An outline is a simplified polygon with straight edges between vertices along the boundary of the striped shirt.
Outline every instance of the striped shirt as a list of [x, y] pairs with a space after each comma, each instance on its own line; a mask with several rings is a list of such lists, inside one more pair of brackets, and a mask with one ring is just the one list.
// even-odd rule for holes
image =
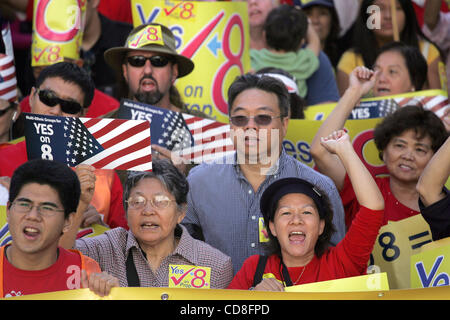
[[260, 210], [260, 198], [265, 189], [273, 182], [281, 178], [294, 177], [305, 179], [318, 187], [328, 195], [334, 212], [333, 221], [336, 230], [331, 239], [331, 244], [336, 245], [344, 236], [346, 231], [345, 227], [344, 212], [340, 196], [332, 180], [290, 156], [283, 150], [272, 173], [267, 176], [256, 192], [244, 176], [236, 162], [236, 156], [223, 164], [213, 163], [203, 163], [191, 169], [188, 178], [190, 188], [188, 196], [188, 207], [186, 216], [182, 222], [190, 232], [194, 232], [193, 225], [201, 228], [205, 242], [218, 249], [232, 258], [234, 274], [240, 269], [245, 259], [256, 254], [266, 254], [266, 248], [261, 229], [263, 219]]
[[140, 248], [138, 243], [131, 230], [128, 231], [120, 227], [109, 230], [98, 236], [90, 238], [85, 238], [76, 240], [75, 248], [84, 254], [98, 262], [102, 271], [106, 271], [119, 279], [120, 286], [124, 287], [128, 286], [126, 267], [126, 260], [129, 254], [132, 254], [141, 287], [168, 287], [169, 281], [169, 265], [192, 265], [211, 268], [210, 283], [210, 288], [217, 289], [226, 288], [233, 278], [231, 258], [201, 241], [193, 239], [183, 226], [178, 225], [175, 231], [175, 236], [180, 238], [179, 242], [174, 252], [165, 258], [164, 258], [156, 272], [153, 272], [146, 258], [145, 254]]

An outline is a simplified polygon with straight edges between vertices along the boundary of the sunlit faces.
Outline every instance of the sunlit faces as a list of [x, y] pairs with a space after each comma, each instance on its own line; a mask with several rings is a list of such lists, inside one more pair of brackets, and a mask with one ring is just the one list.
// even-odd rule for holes
[[29, 213], [23, 213], [16, 209], [14, 203], [7, 211], [7, 219], [11, 235], [13, 239], [13, 246], [15, 251], [24, 254], [41, 254], [55, 250], [58, 245], [58, 241], [62, 231], [67, 231], [72, 220], [72, 214], [65, 220], [64, 213], [59, 210], [64, 209], [61, 202], [57, 191], [53, 188], [47, 185], [43, 185], [36, 183], [30, 183], [23, 186], [14, 201], [22, 201], [31, 203], [35, 206], [44, 204], [58, 210], [54, 215], [49, 216], [45, 216], [39, 213], [36, 207], [33, 207]]
[[[376, 37], [381, 39], [384, 41], [388, 40], [392, 40], [394, 35], [393, 28], [391, 13], [390, 0], [374, 0], [373, 5], [380, 7], [380, 28], [374, 28], [373, 31]], [[396, 1], [396, 15], [398, 27], [398, 32], [401, 33], [405, 26], [406, 19], [405, 14], [399, 2], [400, 1]]]
[[386, 51], [378, 56], [374, 66], [374, 71], [379, 71], [379, 75], [373, 89], [375, 96], [384, 96], [398, 94], [413, 91], [415, 90], [414, 86], [411, 81], [410, 75], [404, 57], [399, 52], [393, 51]]
[[[239, 116], [245, 116], [250, 118], [247, 124], [243, 126], [237, 126], [231, 123], [231, 135], [235, 148], [238, 153], [238, 161], [253, 164], [255, 163], [268, 164], [274, 159], [278, 159], [281, 149], [281, 145], [287, 129], [288, 121], [287, 117], [282, 118], [278, 103], [278, 99], [276, 94], [253, 88], [241, 92], [235, 99], [231, 108], [230, 117]], [[272, 117], [271, 121], [268, 125], [262, 126], [256, 122], [254, 117], [259, 115], [266, 115]]]
[[[85, 95], [81, 88], [76, 84], [72, 82], [68, 82], [59, 77], [49, 77], [40, 85], [39, 89], [44, 90], [50, 90], [60, 99], [73, 101], [78, 103], [82, 106], [84, 106], [84, 101]], [[58, 116], [77, 117], [82, 116], [84, 112], [84, 109], [80, 112], [76, 114], [72, 114], [63, 112], [60, 105], [58, 104], [52, 107], [48, 106], [41, 101], [40, 100], [36, 88], [32, 88], [30, 95], [30, 100], [31, 112], [37, 114]]]
[[418, 139], [415, 131], [411, 129], [404, 132], [400, 135], [391, 139], [383, 152], [383, 159], [386, 165], [392, 180], [396, 179], [404, 183], [417, 183], [417, 182], [425, 167], [430, 160], [434, 153], [431, 147], [432, 143], [430, 138], [428, 135], [421, 139]]
[[297, 193], [292, 193], [284, 196], [279, 200], [273, 221], [269, 221], [269, 227], [271, 232], [277, 239], [280, 245], [283, 260], [287, 267], [300, 266], [305, 265], [314, 257], [314, 249], [319, 236], [323, 233], [325, 222], [320, 219], [318, 210], [313, 200], [309, 197], [303, 194]]
[[248, 0], [247, 2], [248, 6], [248, 10], [249, 20], [250, 27], [262, 27], [265, 21], [267, 16], [272, 9], [276, 7], [277, 3], [277, 0]]
[[306, 9], [305, 10], [305, 14], [306, 13], [319, 37], [321, 42], [324, 43], [330, 32], [331, 26], [331, 22], [332, 18], [330, 10], [326, 7], [322, 6], [312, 6]]
[[[125, 63], [122, 65], [123, 75], [128, 85], [130, 95], [138, 101], [149, 104], [167, 108], [170, 104], [169, 90], [177, 78], [178, 74], [178, 65], [171, 62], [162, 67], [154, 67], [149, 60], [146, 60], [145, 65], [141, 67], [137, 67], [130, 65], [125, 59]], [[132, 51], [126, 56], [129, 57], [138, 56], [149, 57], [162, 55], [160, 53], [144, 51]]]
[[177, 224], [181, 222], [185, 215], [185, 211], [179, 209], [175, 201], [171, 201], [169, 205], [163, 209], [157, 209], [147, 200], [152, 199], [158, 196], [165, 196], [171, 200], [175, 200], [173, 195], [169, 192], [159, 180], [155, 178], [144, 178], [136, 184], [130, 193], [130, 198], [138, 196], [141, 196], [147, 199], [146, 207], [139, 209], [128, 208], [127, 213], [128, 225], [139, 243], [142, 247], [159, 245], [173, 241], [174, 237], [174, 231]]

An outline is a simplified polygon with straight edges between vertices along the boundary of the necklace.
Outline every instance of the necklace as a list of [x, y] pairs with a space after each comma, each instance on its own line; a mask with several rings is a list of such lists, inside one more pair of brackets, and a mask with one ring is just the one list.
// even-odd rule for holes
[[300, 275], [294, 283], [294, 285], [297, 285], [298, 281], [300, 280], [306, 268], [306, 264], [303, 268], [303, 269]]

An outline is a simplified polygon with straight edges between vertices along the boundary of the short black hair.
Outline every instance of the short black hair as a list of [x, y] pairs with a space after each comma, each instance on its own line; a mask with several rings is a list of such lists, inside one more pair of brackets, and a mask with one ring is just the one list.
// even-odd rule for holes
[[234, 102], [237, 96], [244, 91], [255, 88], [266, 92], [275, 94], [278, 99], [278, 105], [280, 110], [280, 114], [281, 118], [289, 116], [290, 102], [290, 97], [288, 92], [284, 84], [279, 80], [275, 78], [267, 76], [262, 76], [249, 73], [237, 77], [231, 85], [228, 90], [228, 110], [229, 116], [231, 113], [231, 109]]
[[127, 200], [130, 196], [131, 190], [142, 180], [146, 178], [153, 178], [158, 179], [175, 198], [177, 204], [179, 209], [183, 207], [187, 202], [187, 196], [189, 189], [189, 184], [184, 174], [167, 159], [159, 159], [152, 162], [152, 172], [140, 171], [130, 171], [124, 188], [123, 197], [123, 204], [126, 213], [128, 206]]
[[94, 83], [92, 79], [89, 75], [86, 70], [71, 62], [58, 62], [58, 63], [45, 67], [40, 73], [36, 81], [36, 88], [39, 88], [42, 84], [47, 78], [60, 78], [67, 82], [73, 83], [77, 85], [81, 90], [84, 94], [83, 108], [87, 108], [91, 105], [94, 95], [95, 87]]
[[377, 58], [383, 53], [388, 52], [396, 52], [400, 54], [404, 58], [406, 66], [408, 70], [411, 82], [414, 86], [415, 90], [422, 90], [427, 78], [428, 67], [427, 62], [419, 49], [415, 47], [406, 45], [405, 43], [399, 42], [392, 42], [383, 46], [378, 53]]
[[432, 111], [424, 109], [421, 105], [409, 105], [400, 108], [393, 113], [388, 115], [383, 121], [376, 126], [374, 132], [374, 141], [380, 153], [380, 159], [382, 159], [382, 153], [393, 138], [398, 136], [408, 130], [414, 130], [416, 133], [418, 138], [430, 137], [432, 143], [431, 148], [435, 153], [446, 140], [448, 136], [445, 126], [439, 117], [435, 115]]
[[268, 15], [264, 24], [265, 37], [268, 46], [276, 50], [293, 51], [299, 51], [302, 41], [305, 37], [307, 32], [308, 24], [307, 16], [302, 10], [287, 4], [283, 4], [271, 10]]
[[70, 213], [76, 212], [79, 203], [81, 192], [80, 183], [78, 177], [74, 171], [67, 166], [61, 163], [52, 160], [34, 159], [26, 162], [20, 166], [15, 170], [11, 179], [9, 198], [9, 205], [14, 201], [24, 185], [32, 183], [36, 183], [42, 185], [47, 185], [56, 190], [64, 209], [64, 215], [67, 219]]

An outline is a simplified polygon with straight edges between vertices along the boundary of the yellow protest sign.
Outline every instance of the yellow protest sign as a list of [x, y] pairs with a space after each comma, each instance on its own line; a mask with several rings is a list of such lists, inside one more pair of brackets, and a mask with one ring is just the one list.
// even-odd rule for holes
[[374, 274], [351, 277], [327, 281], [324, 281], [301, 285], [286, 287], [285, 292], [346, 292], [369, 291], [373, 290], [376, 291], [381, 291], [389, 290], [388, 278], [386, 273], [374, 273]]
[[[348, 120], [345, 125], [355, 150], [370, 172], [374, 175], [382, 175], [387, 173], [386, 165], [378, 158], [378, 151], [373, 140], [373, 129], [377, 123], [383, 119], [377, 118], [376, 119], [356, 120]], [[314, 164], [310, 151], [310, 147], [313, 139], [322, 122], [310, 120], [295, 120], [289, 120], [288, 129], [283, 145], [287, 153], [312, 168]]]
[[169, 265], [169, 288], [183, 288], [210, 289], [210, 283], [211, 269], [210, 267], [206, 267], [187, 265]]
[[372, 254], [371, 261], [372, 265], [381, 272], [387, 272], [390, 286], [393, 289], [403, 289], [410, 288], [410, 259], [411, 255], [418, 253], [421, 246], [432, 241], [431, 233], [428, 225], [421, 215], [416, 215], [412, 217], [398, 221], [391, 221], [380, 229]]
[[425, 245], [421, 248], [420, 253], [411, 256], [411, 266], [410, 270], [411, 274], [411, 288], [426, 288], [431, 287], [446, 286], [450, 285], [450, 279], [449, 275], [450, 265], [450, 238], [446, 238]]
[[132, 14], [134, 26], [152, 22], [160, 23], [170, 28], [175, 37], [177, 52], [193, 60], [195, 65], [193, 72], [187, 76], [177, 80], [175, 84], [180, 93], [187, 108], [201, 111], [220, 122], [228, 122], [227, 91], [236, 76], [250, 71], [249, 36], [247, 2], [204, 2], [198, 1], [132, 0]]
[[52, 64], [61, 61], [65, 58], [78, 59], [82, 40], [83, 18], [86, 7], [86, 0], [34, 0], [32, 46], [31, 52], [32, 54], [32, 66], [43, 66]]

